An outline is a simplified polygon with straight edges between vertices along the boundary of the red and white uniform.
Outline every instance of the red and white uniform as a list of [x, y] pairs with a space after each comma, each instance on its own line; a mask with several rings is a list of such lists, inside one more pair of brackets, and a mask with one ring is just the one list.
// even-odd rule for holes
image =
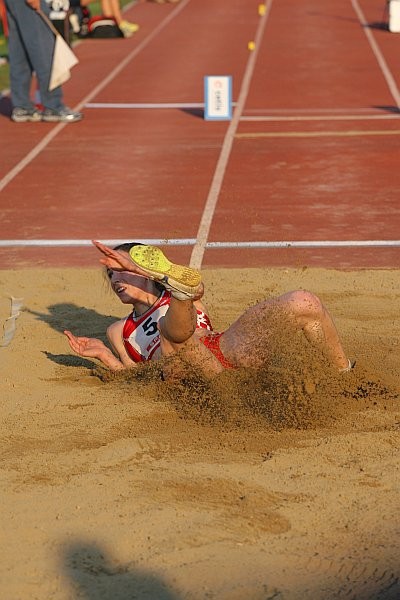
[[[137, 317], [133, 312], [126, 318], [123, 329], [123, 342], [126, 350], [132, 360], [136, 362], [142, 362], [151, 360], [160, 346], [160, 335], [158, 329], [158, 323], [161, 317], [165, 316], [171, 300], [171, 293], [165, 290], [153, 305], [143, 314]], [[213, 330], [209, 317], [202, 311], [197, 308], [197, 329]]]

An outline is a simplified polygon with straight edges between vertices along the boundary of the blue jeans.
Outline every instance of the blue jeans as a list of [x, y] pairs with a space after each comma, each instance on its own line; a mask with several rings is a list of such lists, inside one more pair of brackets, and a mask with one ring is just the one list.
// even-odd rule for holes
[[[9, 30], [9, 38], [8, 42], [9, 50], [11, 98], [14, 107], [32, 110], [34, 105], [30, 97], [31, 84], [33, 71], [36, 75], [42, 103], [45, 108], [56, 110], [64, 108], [62, 90], [60, 86], [52, 91], [48, 92], [55, 41], [55, 36], [39, 14], [34, 10], [23, 0], [5, 0]], [[48, 15], [48, 8], [45, 1], [41, 0], [41, 11]]]

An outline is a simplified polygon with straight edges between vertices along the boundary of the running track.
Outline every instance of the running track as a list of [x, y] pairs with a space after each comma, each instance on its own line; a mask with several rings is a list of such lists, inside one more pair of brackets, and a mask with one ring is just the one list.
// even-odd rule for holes
[[[88, 241], [147, 240], [170, 244], [169, 256], [198, 267], [297, 266], [305, 265], [343, 268], [398, 267], [400, 255], [400, 214], [398, 194], [400, 187], [400, 34], [390, 33], [383, 27], [385, 3], [374, 0], [268, 0], [264, 16], [259, 14], [258, 0], [182, 0], [178, 5], [136, 4], [127, 9], [126, 17], [141, 24], [139, 33], [127, 40], [86, 40], [74, 48], [80, 61], [64, 90], [67, 104], [85, 112], [85, 121], [73, 125], [13, 124], [7, 117], [9, 107], [4, 98], [0, 104], [0, 267], [96, 265], [98, 256]], [[230, 122], [212, 122], [202, 119], [203, 79], [205, 75], [232, 75], [235, 111]], [[248, 51], [248, 41], [255, 40], [255, 51]]]

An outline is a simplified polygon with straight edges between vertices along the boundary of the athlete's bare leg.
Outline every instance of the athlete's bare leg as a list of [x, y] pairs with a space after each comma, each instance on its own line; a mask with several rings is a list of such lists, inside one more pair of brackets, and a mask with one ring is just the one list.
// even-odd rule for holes
[[270, 359], [282, 346], [282, 341], [286, 339], [290, 344], [290, 336], [301, 330], [309, 342], [328, 360], [331, 365], [339, 371], [345, 370], [349, 366], [349, 362], [344, 351], [332, 318], [318, 297], [308, 291], [294, 291], [273, 299], [265, 301], [249, 309], [235, 322], [226, 330], [221, 339], [221, 348], [227, 359], [241, 366], [255, 366]]

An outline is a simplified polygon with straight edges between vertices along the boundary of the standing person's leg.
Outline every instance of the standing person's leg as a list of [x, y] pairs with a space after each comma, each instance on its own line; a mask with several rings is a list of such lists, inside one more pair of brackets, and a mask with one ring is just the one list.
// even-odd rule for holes
[[[55, 42], [55, 35], [44, 21], [42, 17], [23, 0], [7, 0], [8, 11], [12, 14], [31, 72], [35, 72], [38, 83], [41, 99], [41, 103], [45, 109], [41, 116], [40, 111], [34, 111], [38, 118], [33, 120], [73, 122], [82, 120], [82, 113], [73, 112], [64, 105], [61, 85], [51, 91], [48, 89], [52, 67]], [[49, 15], [49, 8], [45, 0], [41, 0], [41, 9], [43, 13]], [[34, 119], [16, 119], [12, 114], [12, 119], [16, 121], [25, 121]]]
[[[40, 15], [35, 11], [23, 0], [7, 0], [8, 4], [13, 4], [13, 12], [21, 40], [38, 81], [42, 105], [47, 108], [58, 111], [64, 108], [62, 91], [61, 86], [50, 92], [48, 89], [51, 71], [55, 40], [55, 36], [51, 31]], [[45, 0], [41, 0], [41, 9], [45, 14], [49, 14], [48, 6]]]
[[[50, 82], [55, 44], [55, 35], [39, 14], [36, 14], [36, 39], [32, 42], [32, 33], [30, 37], [34, 59], [39, 64], [34, 64], [36, 75], [38, 80], [41, 102], [45, 110], [43, 111], [42, 120], [46, 122], [74, 122], [82, 120], [83, 115], [79, 112], [75, 112], [65, 106], [63, 99], [63, 93], [61, 85], [50, 91], [48, 88]], [[48, 17], [50, 13], [50, 9], [45, 0], [41, 0], [41, 11]]]
[[[28, 49], [32, 59], [37, 79], [40, 92], [41, 102], [45, 108], [55, 111], [59, 111], [64, 108], [62, 87], [60, 86], [51, 91], [48, 90], [51, 72], [55, 41], [55, 36], [51, 31], [40, 15], [36, 13], [34, 22], [30, 31], [25, 33], [27, 40]], [[41, 10], [49, 17], [49, 5], [43, 0], [41, 0]]]
[[[11, 98], [15, 110], [22, 109], [22, 113], [27, 111], [26, 120], [40, 120], [40, 113], [36, 111], [33, 103], [30, 98], [30, 91], [33, 71], [33, 67], [31, 63], [24, 44], [19, 26], [19, 19], [22, 18], [26, 8], [33, 13], [33, 10], [27, 7], [24, 0], [6, 0], [6, 4], [9, 33], [8, 45], [9, 49]], [[31, 114], [31, 119], [28, 118]]]
[[310, 344], [320, 351], [333, 367], [341, 371], [349, 368], [349, 361], [345, 353], [332, 318], [318, 297], [308, 291], [294, 291], [273, 299], [265, 301], [249, 309], [235, 322], [226, 330], [221, 338], [221, 350], [228, 359], [241, 366], [256, 366], [268, 361], [282, 348], [282, 344], [289, 345], [295, 333], [301, 330]]

